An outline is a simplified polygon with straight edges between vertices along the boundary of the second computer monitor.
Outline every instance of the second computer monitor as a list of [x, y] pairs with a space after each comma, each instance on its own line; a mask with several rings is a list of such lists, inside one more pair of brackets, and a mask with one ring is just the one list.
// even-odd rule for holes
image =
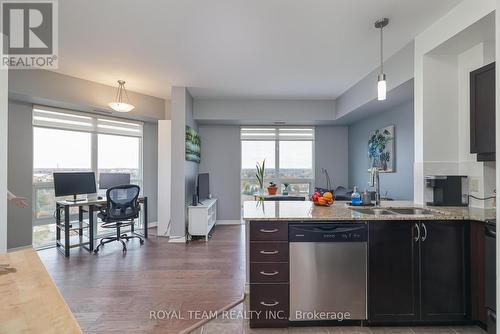
[[99, 189], [108, 189], [114, 187], [114, 186], [130, 184], [130, 174], [126, 173], [101, 173], [99, 176]]

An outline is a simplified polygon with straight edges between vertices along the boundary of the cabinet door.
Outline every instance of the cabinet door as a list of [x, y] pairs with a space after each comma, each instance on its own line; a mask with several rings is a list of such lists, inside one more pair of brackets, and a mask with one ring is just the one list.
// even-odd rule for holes
[[495, 97], [496, 93], [495, 88], [495, 63], [492, 63], [470, 73], [470, 88], [471, 92], [470, 103], [470, 137], [471, 153], [478, 153], [478, 161], [486, 161], [495, 160], [494, 156], [495, 150]]
[[422, 235], [421, 240], [421, 306], [422, 320], [433, 321], [446, 321], [465, 320], [469, 319], [469, 289], [467, 261], [469, 250], [469, 243], [466, 237], [466, 225], [461, 221], [443, 221], [421, 222]]
[[418, 270], [419, 248], [418, 231], [419, 227], [418, 222], [404, 221], [384, 222], [376, 221], [369, 224], [369, 319], [370, 323], [383, 322], [401, 322], [419, 320]]

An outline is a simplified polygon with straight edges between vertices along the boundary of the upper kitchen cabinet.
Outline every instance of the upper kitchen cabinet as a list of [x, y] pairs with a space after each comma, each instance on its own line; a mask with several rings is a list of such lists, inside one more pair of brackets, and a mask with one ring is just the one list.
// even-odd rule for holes
[[470, 147], [471, 153], [477, 153], [477, 161], [495, 161], [495, 63], [491, 63], [470, 73]]

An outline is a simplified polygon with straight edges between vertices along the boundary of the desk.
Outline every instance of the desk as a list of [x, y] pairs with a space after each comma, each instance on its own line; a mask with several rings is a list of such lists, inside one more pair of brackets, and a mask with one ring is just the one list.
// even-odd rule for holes
[[[106, 206], [106, 199], [87, 200], [75, 202], [61, 201], [56, 202], [56, 248], [63, 253], [66, 257], [70, 257], [70, 248], [78, 247], [82, 247], [91, 253], [94, 249], [94, 212], [98, 210], [100, 206]], [[144, 228], [143, 237], [147, 239], [148, 237], [148, 212], [147, 197], [139, 197], [138, 200], [143, 206], [143, 220]], [[70, 222], [70, 208], [78, 206], [79, 212], [79, 217], [78, 222]], [[80, 243], [76, 244], [70, 245], [70, 231], [78, 231], [80, 239]], [[89, 240], [85, 242], [83, 240], [83, 230], [88, 228]], [[83, 216], [85, 212], [88, 212], [89, 219], [88, 224], [84, 222]], [[61, 242], [61, 232], [64, 233], [64, 242]], [[64, 223], [61, 219], [61, 212], [64, 212]], [[131, 232], [137, 234], [134, 229], [134, 224], [131, 227]], [[84, 209], [86, 206], [88, 209]]]
[[47, 334], [68, 333], [83, 333], [65, 301], [33, 248], [9, 253], [0, 254], [0, 264], [9, 265], [0, 271], [0, 318], [0, 333], [43, 333]]

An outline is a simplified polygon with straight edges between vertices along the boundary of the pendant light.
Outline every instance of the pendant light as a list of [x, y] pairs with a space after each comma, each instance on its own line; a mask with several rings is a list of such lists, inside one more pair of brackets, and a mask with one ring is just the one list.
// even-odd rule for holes
[[[131, 104], [127, 102], [129, 102], [128, 94], [125, 88], [125, 81], [121, 80], [118, 80], [118, 88], [116, 96], [115, 101], [108, 104], [110, 108], [118, 112], [129, 112], [131, 111], [136, 107]], [[123, 97], [124, 99], [124, 94], [126, 98], [126, 102], [124, 102]]]
[[386, 100], [387, 88], [386, 76], [383, 70], [383, 28], [389, 24], [389, 18], [383, 18], [376, 21], [375, 24], [375, 28], [380, 29], [380, 63], [381, 61], [380, 68], [380, 73], [378, 76], [378, 100], [381, 101]]

